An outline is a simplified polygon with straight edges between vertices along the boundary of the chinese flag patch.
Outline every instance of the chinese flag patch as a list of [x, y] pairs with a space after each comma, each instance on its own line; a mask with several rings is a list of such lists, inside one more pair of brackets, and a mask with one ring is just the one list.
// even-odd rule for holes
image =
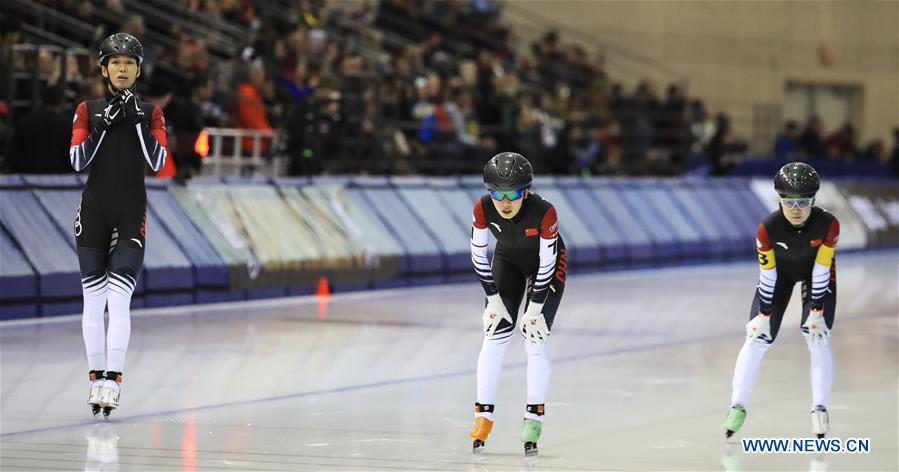
[[538, 233], [538, 232], [537, 228], [526, 228], [525, 231], [525, 236], [528, 237], [536, 236]]
[[822, 244], [822, 240], [820, 239], [813, 239], [815, 240], [810, 240], [810, 245], [812, 248], [816, 248], [820, 246]]

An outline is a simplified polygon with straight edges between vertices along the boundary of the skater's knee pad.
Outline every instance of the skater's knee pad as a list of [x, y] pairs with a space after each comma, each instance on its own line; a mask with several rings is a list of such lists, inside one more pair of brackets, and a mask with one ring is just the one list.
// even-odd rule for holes
[[526, 352], [528, 356], [548, 356], [548, 340], [543, 340], [538, 342], [525, 342], [524, 344]]
[[82, 279], [93, 279], [105, 274], [107, 265], [107, 256], [105, 250], [87, 247], [78, 247], [77, 250], [80, 270]]

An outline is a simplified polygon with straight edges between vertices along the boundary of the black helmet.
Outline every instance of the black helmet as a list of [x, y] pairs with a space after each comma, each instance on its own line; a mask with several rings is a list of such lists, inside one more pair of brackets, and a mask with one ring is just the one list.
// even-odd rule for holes
[[142, 66], [143, 56], [143, 49], [141, 43], [133, 36], [127, 33], [116, 33], [104, 39], [100, 46], [99, 53], [99, 61], [100, 65], [106, 65], [106, 61], [110, 56], [119, 55], [127, 55], [135, 57], [138, 63], [138, 67]]
[[780, 194], [789, 194], [805, 196], [812, 196], [820, 189], [820, 178], [814, 168], [807, 164], [799, 162], [793, 162], [785, 165], [778, 171], [774, 178], [774, 186], [776, 191]]
[[485, 166], [483, 176], [485, 185], [488, 189], [498, 191], [512, 191], [517, 190], [531, 186], [533, 179], [533, 171], [531, 165], [526, 158], [519, 154], [511, 152], [502, 152], [492, 157]]

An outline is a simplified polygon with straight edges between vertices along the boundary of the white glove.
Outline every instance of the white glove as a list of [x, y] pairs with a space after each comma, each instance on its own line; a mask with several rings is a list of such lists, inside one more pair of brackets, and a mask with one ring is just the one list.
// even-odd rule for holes
[[810, 309], [806, 322], [801, 326], [807, 329], [812, 344], [818, 344], [825, 345], [829, 343], [831, 332], [826, 323], [822, 309]]
[[524, 336], [526, 341], [535, 342], [543, 342], [547, 341], [550, 333], [543, 314], [542, 313], [543, 303], [538, 303], [530, 302], [527, 309], [521, 318], [520, 327], [521, 331]]
[[511, 326], [513, 324], [512, 317], [508, 312], [499, 294], [487, 295], [487, 305], [483, 314], [483, 325], [486, 338], [492, 337], [501, 321], [505, 319]]
[[765, 315], [759, 312], [756, 316], [751, 319], [746, 325], [746, 336], [754, 339], [758, 338], [768, 342], [772, 342], [772, 339], [770, 327], [770, 315]]

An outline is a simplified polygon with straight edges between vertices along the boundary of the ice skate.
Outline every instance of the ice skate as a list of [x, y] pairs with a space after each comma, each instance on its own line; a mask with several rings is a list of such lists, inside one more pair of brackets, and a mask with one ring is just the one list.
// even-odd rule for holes
[[[118, 408], [121, 389], [122, 374], [111, 372], [107, 374], [107, 378], [100, 389], [100, 403], [99, 405], [102, 409], [104, 416], [108, 419], [109, 416], [114, 409]], [[116, 380], [110, 380], [110, 375]]]
[[542, 426], [542, 421], [525, 418], [522, 425], [522, 430], [520, 438], [524, 445], [524, 449], [526, 457], [536, 456], [538, 453], [538, 449], [537, 442], [541, 436]]
[[480, 453], [486, 445], [486, 440], [492, 428], [493, 422], [485, 417], [479, 415], [476, 419], [475, 424], [470, 433], [470, 437], [473, 438], [473, 453]]
[[741, 405], [733, 405], [729, 411], [726, 419], [723, 425], [726, 429], [725, 436], [728, 438], [732, 437], [735, 432], [739, 431], [745, 420], [746, 416], [745, 408]]
[[816, 434], [818, 438], [824, 438], [829, 431], [829, 414], [825, 407], [821, 405], [817, 405], [810, 413], [813, 434]]
[[91, 407], [93, 415], [96, 416], [101, 410], [101, 388], [104, 382], [104, 375], [102, 371], [89, 371], [90, 388], [89, 397], [87, 401], [88, 405]]

